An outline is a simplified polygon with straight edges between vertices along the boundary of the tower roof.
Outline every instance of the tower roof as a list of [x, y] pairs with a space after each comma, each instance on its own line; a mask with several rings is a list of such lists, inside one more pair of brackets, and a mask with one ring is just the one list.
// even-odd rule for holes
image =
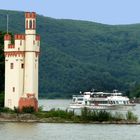
[[36, 18], [36, 13], [34, 12], [25, 12], [25, 18]]
[[15, 40], [25, 40], [25, 35], [23, 34], [17, 34], [14, 36]]
[[4, 39], [5, 40], [11, 40], [11, 35], [9, 34], [5, 34]]
[[36, 35], [36, 40], [40, 41], [40, 35]]

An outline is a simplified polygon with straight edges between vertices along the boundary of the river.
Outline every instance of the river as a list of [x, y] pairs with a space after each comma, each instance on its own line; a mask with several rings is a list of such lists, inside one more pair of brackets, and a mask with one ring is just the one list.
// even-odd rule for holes
[[[0, 140], [140, 140], [140, 125], [106, 125], [100, 124], [102, 125], [92, 124], [68, 124], [42, 123], [11, 123], [1, 122], [0, 125]], [[38, 105], [43, 106], [44, 110], [48, 110], [52, 108], [59, 108], [63, 109], [67, 108], [68, 104], [69, 104], [70, 100], [40, 100]], [[140, 104], [135, 107], [134, 113], [140, 118]]]

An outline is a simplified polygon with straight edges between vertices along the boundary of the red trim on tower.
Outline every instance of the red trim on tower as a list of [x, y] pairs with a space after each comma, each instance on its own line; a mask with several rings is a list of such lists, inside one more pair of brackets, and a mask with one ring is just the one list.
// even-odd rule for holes
[[40, 35], [36, 35], [36, 40], [39, 41], [40, 41]]
[[34, 52], [37, 58], [37, 56], [38, 56], [40, 52], [32, 51], [7, 51], [4, 53], [5, 57], [10, 57], [19, 56], [23, 56], [21, 57], [25, 56], [25, 53], [28, 52]]
[[15, 40], [25, 40], [25, 35], [23, 34], [17, 34], [14, 36]]
[[15, 45], [13, 44], [8, 44], [8, 48], [11, 49], [15, 48]]
[[11, 35], [7, 34], [4, 36], [4, 40], [11, 40]]
[[4, 53], [5, 57], [15, 57], [19, 56], [20, 58], [20, 56], [24, 57], [25, 56], [25, 52], [19, 51], [14, 51], [10, 52], [6, 52]]
[[36, 99], [34, 94], [30, 94], [32, 96], [28, 96], [29, 94], [28, 95], [27, 93], [27, 97], [21, 97], [19, 100], [19, 111], [22, 111], [23, 107], [33, 107], [37, 113], [38, 110], [38, 103], [37, 99]]
[[25, 12], [25, 18], [36, 18], [36, 13], [34, 12]]

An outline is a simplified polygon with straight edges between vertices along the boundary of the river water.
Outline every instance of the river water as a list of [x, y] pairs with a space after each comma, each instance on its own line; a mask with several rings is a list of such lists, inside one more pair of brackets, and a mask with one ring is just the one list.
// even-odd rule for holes
[[[2, 123], [1, 121], [0, 126], [0, 140], [140, 140], [140, 125], [118, 125], [88, 124], [70, 124], [40, 123]], [[63, 109], [67, 108], [67, 107], [70, 102], [70, 100], [39, 100], [39, 105], [44, 107], [45, 110], [48, 110], [52, 108], [59, 108]], [[140, 104], [135, 107], [134, 113], [140, 118]]]

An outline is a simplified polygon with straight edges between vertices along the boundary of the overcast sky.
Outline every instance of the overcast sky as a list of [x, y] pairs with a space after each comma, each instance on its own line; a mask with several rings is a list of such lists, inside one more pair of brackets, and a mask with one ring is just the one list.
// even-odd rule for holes
[[108, 24], [123, 24], [140, 23], [140, 0], [0, 0], [0, 9], [12, 10], [27, 11], [34, 11], [42, 15], [54, 18], [65, 19], [69, 19], [86, 20], [91, 21]]

